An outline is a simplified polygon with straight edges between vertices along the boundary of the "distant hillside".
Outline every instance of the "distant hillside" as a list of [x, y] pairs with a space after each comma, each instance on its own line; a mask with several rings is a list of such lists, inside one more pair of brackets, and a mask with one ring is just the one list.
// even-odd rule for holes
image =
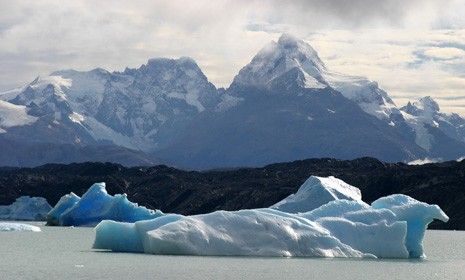
[[44, 196], [53, 206], [62, 195], [72, 191], [81, 196], [92, 183], [105, 181], [110, 194], [126, 192], [130, 200], [151, 208], [183, 214], [194, 214], [210, 212], [218, 209], [232, 210], [270, 206], [295, 191], [310, 175], [327, 176], [332, 175], [360, 188], [365, 201], [370, 202], [380, 197], [394, 193], [404, 193], [424, 202], [438, 204], [452, 219], [446, 224], [439, 223], [431, 225], [435, 228], [465, 230], [465, 161], [459, 162], [453, 161], [421, 165], [413, 165], [384, 163], [372, 158], [363, 158], [345, 161], [326, 158], [328, 159], [314, 159], [269, 165], [262, 168], [247, 168], [232, 170], [200, 172], [180, 170], [164, 166], [126, 168], [120, 165], [108, 163], [84, 163], [64, 165], [50, 164], [35, 168], [0, 168], [0, 204], [9, 204], [21, 195]]

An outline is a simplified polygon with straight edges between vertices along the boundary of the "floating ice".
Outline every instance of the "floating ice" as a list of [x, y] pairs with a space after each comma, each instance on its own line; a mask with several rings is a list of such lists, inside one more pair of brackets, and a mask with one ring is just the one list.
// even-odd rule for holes
[[46, 199], [41, 197], [37, 197], [21, 196], [14, 202], [10, 205], [0, 206], [0, 220], [45, 220], [46, 215], [52, 208], [48, 203]]
[[88, 191], [80, 198], [73, 193], [63, 196], [57, 204], [49, 213], [47, 217], [47, 225], [74, 226], [92, 226], [97, 224], [103, 220], [111, 220], [127, 222], [136, 222], [136, 221], [153, 219], [158, 217], [164, 215], [161, 211], [157, 211], [151, 210], [133, 203], [128, 200], [126, 194], [117, 194], [114, 196], [109, 195], [105, 188], [105, 183], [96, 183], [90, 187]]
[[438, 205], [430, 205], [426, 203], [420, 202], [408, 196], [400, 194], [396, 194], [380, 198], [372, 203], [372, 207], [376, 209], [389, 209], [395, 214], [398, 220], [406, 221], [407, 225], [407, 234], [405, 242], [410, 257], [424, 257], [422, 241], [428, 225], [435, 219], [447, 222], [449, 218]]
[[288, 256], [341, 257], [362, 257], [366, 255], [351, 248], [329, 234], [327, 230], [316, 223], [301, 218], [288, 215], [282, 215], [280, 211], [241, 210], [236, 212], [218, 211], [208, 214], [191, 216], [169, 215], [149, 221], [137, 222], [133, 224], [104, 221], [96, 227], [96, 240], [93, 248], [100, 249], [109, 249], [115, 251], [123, 251], [142, 252], [154, 254], [198, 255], [220, 255], [237, 256], [241, 255], [256, 256]]
[[73, 207], [80, 201], [80, 197], [71, 192], [72, 193], [62, 196], [60, 199], [53, 209], [47, 214], [47, 225], [60, 225], [60, 218], [63, 213], [69, 209]]
[[[123, 223], [111, 221], [103, 221], [96, 228], [96, 236], [94, 248], [126, 252], [143, 252], [153, 254], [218, 255], [325, 257], [369, 257], [392, 258], [416, 258], [424, 256], [422, 244], [423, 236], [428, 224], [435, 219], [447, 221], [449, 217], [436, 205], [429, 205], [404, 195], [394, 195], [382, 198], [374, 202], [371, 206], [363, 202], [359, 190], [333, 177], [326, 178], [312, 177], [295, 194], [269, 208], [234, 211], [218, 211], [207, 214], [188, 216], [170, 214], [156, 219], [132, 223]], [[274, 209], [286, 205], [287, 212]], [[301, 209], [314, 209], [302, 213]], [[318, 208], [312, 208], [320, 203]]]
[[15, 223], [9, 223], [0, 222], [0, 232], [22, 231], [36, 232], [40, 232], [41, 230], [39, 227], [27, 224]]
[[343, 199], [361, 201], [361, 193], [359, 189], [348, 184], [341, 180], [331, 176], [329, 177], [324, 177], [310, 176], [294, 195], [293, 193], [283, 200], [269, 207], [275, 209], [285, 212], [293, 213], [306, 212], [317, 208], [331, 201], [338, 199]]

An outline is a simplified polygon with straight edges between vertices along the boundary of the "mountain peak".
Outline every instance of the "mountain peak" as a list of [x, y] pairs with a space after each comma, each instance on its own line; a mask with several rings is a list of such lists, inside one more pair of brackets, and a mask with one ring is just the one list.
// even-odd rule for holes
[[283, 33], [278, 40], [278, 42], [277, 43], [281, 45], [297, 45], [301, 40], [293, 35], [289, 33]]
[[440, 110], [440, 108], [438, 104], [432, 97], [428, 96], [424, 97], [423, 97], [413, 103], [414, 106], [425, 111], [434, 112], [439, 112]]
[[324, 87], [324, 83], [321, 83], [321, 72], [326, 70], [324, 63], [320, 59], [316, 51], [307, 43], [289, 34], [283, 33], [277, 42], [273, 41], [260, 50], [254, 57], [250, 63], [243, 68], [235, 78], [233, 82], [234, 86], [240, 85], [244, 86], [263, 87], [270, 87], [272, 81], [282, 76], [292, 70], [296, 69], [303, 74], [299, 76], [310, 81], [296, 81], [301, 84], [312, 84], [319, 88]]

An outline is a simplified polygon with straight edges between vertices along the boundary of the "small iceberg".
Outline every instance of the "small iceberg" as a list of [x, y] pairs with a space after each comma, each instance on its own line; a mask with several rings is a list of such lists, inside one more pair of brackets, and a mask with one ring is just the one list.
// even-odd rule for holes
[[63, 196], [52, 210], [47, 215], [47, 225], [54, 226], [94, 226], [103, 220], [111, 220], [123, 222], [134, 222], [142, 220], [150, 220], [164, 215], [160, 210], [151, 210], [129, 201], [126, 194], [117, 194], [113, 196], [108, 194], [105, 187], [105, 183], [96, 183], [90, 187], [86, 193], [81, 198], [73, 193]]
[[39, 227], [27, 224], [18, 223], [0, 222], [0, 232], [14, 232], [18, 231], [35, 232], [40, 232], [41, 230]]
[[0, 220], [14, 220], [37, 221], [41, 221], [45, 220], [47, 214], [52, 208], [48, 203], [46, 199], [42, 197], [37, 197], [21, 196], [14, 202], [10, 205], [6, 205], [0, 206]]
[[436, 205], [430, 205], [416, 200], [405, 195], [393, 195], [381, 198], [369, 205], [361, 200], [360, 190], [333, 177], [325, 178], [311, 176], [301, 187], [296, 194], [288, 197], [269, 208], [233, 211], [217, 211], [213, 213], [189, 216], [170, 214], [155, 219], [130, 223], [124, 223], [113, 221], [103, 221], [96, 228], [95, 249], [104, 249], [122, 252], [140, 252], [152, 254], [189, 255], [256, 256], [312, 257], [367, 257], [390, 258], [415, 258], [424, 257], [422, 242], [427, 225], [435, 219], [447, 222], [449, 217]]

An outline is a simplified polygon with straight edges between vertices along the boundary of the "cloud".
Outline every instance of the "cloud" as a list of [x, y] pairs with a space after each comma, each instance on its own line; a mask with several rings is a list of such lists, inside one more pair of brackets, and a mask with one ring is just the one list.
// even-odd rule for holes
[[427, 49], [422, 54], [432, 59], [444, 60], [448, 60], [461, 59], [465, 58], [465, 50], [457, 48], [445, 47], [435, 47]]
[[39, 75], [45, 75], [57, 69], [70, 68], [85, 70], [100, 67], [110, 70], [123, 70], [126, 66], [137, 67], [152, 57], [170, 57], [189, 56], [195, 59], [206, 75], [215, 85], [227, 87], [235, 75], [263, 45], [276, 38], [283, 32], [290, 32], [305, 39], [313, 45], [330, 68], [345, 73], [367, 76], [376, 81], [394, 97], [398, 103], [424, 95], [430, 95], [439, 99], [440, 105], [446, 110], [457, 109], [446, 98], [458, 97], [464, 94], [465, 64], [460, 50], [465, 50], [465, 20], [460, 12], [465, 9], [463, 0], [440, 1], [436, 0], [382, 0], [305, 0], [288, 1], [270, 0], [162, 1], [143, 0], [139, 1], [60, 1], [56, 0], [14, 1], [0, 0], [0, 90], [27, 83]]

